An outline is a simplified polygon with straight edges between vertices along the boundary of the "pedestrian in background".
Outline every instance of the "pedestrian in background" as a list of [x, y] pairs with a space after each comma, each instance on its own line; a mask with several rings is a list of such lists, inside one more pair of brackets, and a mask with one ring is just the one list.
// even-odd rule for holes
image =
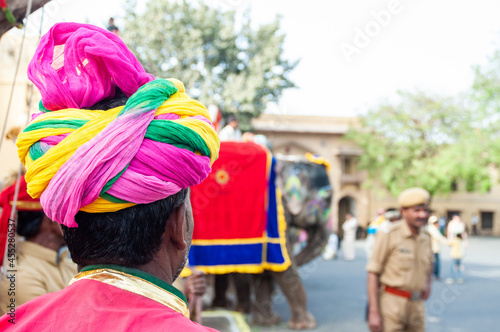
[[440, 251], [441, 243], [448, 245], [448, 241], [446, 237], [444, 237], [440, 231], [439, 221], [437, 216], [433, 216], [429, 217], [427, 230], [431, 236], [431, 248], [434, 255], [434, 265], [433, 274], [435, 279], [438, 280], [440, 279], [440, 260], [439, 255]]
[[466, 241], [467, 239], [467, 233], [465, 224], [461, 218], [459, 214], [454, 214], [447, 227], [447, 237], [449, 241], [453, 241], [456, 237], [457, 234], [462, 234], [462, 239]]
[[423, 301], [430, 297], [431, 285], [431, 275], [433, 259], [429, 234], [422, 228], [427, 224], [428, 214], [429, 193], [421, 188], [410, 188], [400, 194], [398, 201], [401, 211], [402, 220], [391, 225], [386, 232], [382, 231], [377, 233], [373, 252], [367, 267], [368, 276], [367, 285], [369, 304], [369, 327], [372, 332], [393, 331], [425, 331], [425, 309]]
[[354, 244], [355, 244], [356, 233], [358, 225], [358, 220], [350, 213], [346, 213], [346, 219], [342, 226], [343, 232], [344, 232], [343, 241], [344, 258], [346, 261], [350, 261], [354, 260], [355, 256], [355, 248]]
[[439, 229], [442, 234], [444, 234], [447, 222], [446, 223], [446, 218], [444, 216], [440, 216], [442, 217], [439, 217]]
[[242, 139], [242, 134], [239, 128], [239, 122], [237, 118], [233, 116], [232, 116], [228, 119], [228, 123], [219, 133], [219, 137], [220, 141], [241, 141]]
[[463, 280], [462, 273], [463, 269], [462, 260], [464, 256], [464, 248], [463, 243], [462, 234], [456, 234], [455, 238], [449, 242], [451, 249], [451, 253], [452, 263], [450, 267], [449, 277], [444, 281], [448, 284], [452, 284], [456, 282], [458, 284], [463, 284]]
[[479, 217], [477, 213], [473, 215], [472, 218], [471, 223], [472, 221], [472, 233], [474, 236], [478, 235], [478, 231]]

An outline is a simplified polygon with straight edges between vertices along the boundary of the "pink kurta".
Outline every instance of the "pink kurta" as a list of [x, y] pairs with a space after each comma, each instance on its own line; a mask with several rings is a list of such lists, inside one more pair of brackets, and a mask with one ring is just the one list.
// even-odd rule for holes
[[15, 318], [15, 325], [8, 321], [12, 319], [9, 315], [0, 316], [0, 331], [102, 331], [106, 332], [123, 331], [216, 331], [192, 322], [181, 313], [155, 300], [97, 280], [83, 279], [77, 281], [60, 291], [44, 295], [34, 299], [16, 309]]

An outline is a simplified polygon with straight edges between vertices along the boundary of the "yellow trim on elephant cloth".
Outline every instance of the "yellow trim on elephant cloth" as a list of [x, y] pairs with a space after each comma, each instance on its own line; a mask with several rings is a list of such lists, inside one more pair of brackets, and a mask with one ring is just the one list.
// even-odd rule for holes
[[[280, 265], [286, 265], [285, 269], [278, 271], [285, 271], [291, 264], [291, 260], [287, 249], [286, 242], [287, 239], [286, 232], [287, 223], [285, 217], [285, 213], [284, 208], [282, 202], [282, 195], [281, 191], [277, 186], [276, 191], [277, 210], [278, 220], [278, 226], [279, 238], [284, 259], [284, 263]], [[268, 263], [271, 265], [275, 265], [277, 264]], [[273, 272], [277, 270], [272, 269]]]
[[[43, 209], [40, 203], [41, 202], [33, 201], [17, 201], [16, 204], [16, 209], [21, 210], [38, 211], [42, 211]], [[9, 203], [12, 207], [14, 205], [14, 201], [10, 201]]]
[[264, 237], [255, 238], [239, 239], [220, 239], [210, 240], [204, 239], [192, 240], [192, 244], [199, 245], [224, 245], [247, 244], [271, 243], [278, 244], [282, 242], [277, 238], [268, 238]]

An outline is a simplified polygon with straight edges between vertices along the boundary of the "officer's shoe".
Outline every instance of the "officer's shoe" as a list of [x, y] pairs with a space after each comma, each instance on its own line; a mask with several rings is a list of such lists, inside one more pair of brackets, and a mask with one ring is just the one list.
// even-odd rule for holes
[[457, 280], [457, 284], [463, 284], [464, 283], [464, 279], [462, 278], [458, 278]]
[[445, 281], [445, 283], [450, 285], [454, 283], [454, 280], [451, 278], [446, 278]]

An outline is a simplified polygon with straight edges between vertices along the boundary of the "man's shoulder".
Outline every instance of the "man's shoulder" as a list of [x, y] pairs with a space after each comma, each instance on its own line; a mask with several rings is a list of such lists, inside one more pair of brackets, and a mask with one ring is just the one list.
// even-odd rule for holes
[[[8, 322], [10, 317], [5, 315], [0, 318], [0, 330], [9, 330], [11, 325], [22, 330], [55, 331], [77, 330], [85, 326], [99, 326], [99, 329], [117, 331], [128, 331], [135, 327], [139, 327], [143, 330], [179, 331], [183, 330], [194, 331], [214, 331], [191, 321], [178, 312], [144, 296], [122, 290], [116, 287], [91, 280], [80, 280], [60, 291], [44, 295], [34, 299], [18, 307], [16, 311], [15, 326]], [[70, 320], [59, 318], [71, 316]]]

